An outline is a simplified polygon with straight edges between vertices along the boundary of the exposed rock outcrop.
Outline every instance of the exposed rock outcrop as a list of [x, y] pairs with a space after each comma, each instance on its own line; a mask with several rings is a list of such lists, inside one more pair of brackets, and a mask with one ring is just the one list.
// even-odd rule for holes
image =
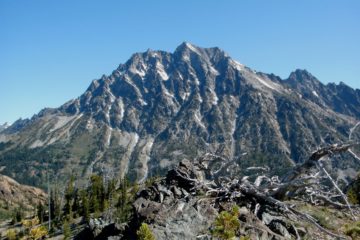
[[[343, 234], [326, 225], [322, 218], [330, 218], [339, 225], [344, 223], [344, 219], [352, 221], [350, 213], [346, 211], [338, 213], [338, 209], [334, 208], [325, 201], [321, 203], [321, 199], [316, 203], [310, 202], [310, 192], [303, 191], [297, 192], [297, 188], [303, 188], [295, 184], [287, 189], [288, 197], [286, 201], [282, 198], [276, 198], [277, 187], [294, 183], [292, 178], [290, 182], [279, 182], [275, 176], [266, 185], [261, 182], [265, 177], [260, 175], [254, 182], [250, 181], [248, 176], [230, 179], [217, 174], [226, 169], [231, 168], [234, 162], [213, 154], [206, 154], [192, 162], [187, 160], [181, 161], [178, 166], [167, 173], [166, 177], [156, 181], [150, 186], [139, 191], [133, 204], [133, 216], [131, 220], [121, 233], [121, 239], [133, 239], [136, 235], [136, 231], [143, 221], [148, 224], [156, 239], [211, 239], [211, 232], [214, 226], [214, 221], [221, 211], [228, 211], [235, 205], [240, 207], [238, 219], [242, 222], [236, 234], [238, 236], [248, 236], [252, 239], [301, 239], [306, 238], [325, 239], [347, 239]], [[104, 238], [118, 236], [115, 231], [106, 235], [106, 231], [96, 232], [98, 228], [90, 227], [95, 234]], [[318, 219], [319, 214], [318, 205], [324, 205], [328, 214]], [[300, 176], [305, 174], [300, 172], [297, 178], [308, 186], [313, 185]], [[351, 206], [356, 218], [360, 216], [359, 207]], [[313, 153], [311, 160], [315, 160], [314, 156], [326, 150], [322, 149]], [[342, 151], [343, 147], [332, 146], [336, 150]], [[341, 208], [347, 209], [344, 203]], [[305, 163], [302, 168], [307, 168]], [[218, 166], [219, 160], [222, 164]], [[312, 195], [312, 199], [317, 197]], [[308, 168], [309, 172], [312, 166]]]

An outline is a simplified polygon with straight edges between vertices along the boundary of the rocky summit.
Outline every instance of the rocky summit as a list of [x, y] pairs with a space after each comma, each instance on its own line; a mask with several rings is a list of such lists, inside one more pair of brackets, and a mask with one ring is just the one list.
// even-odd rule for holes
[[[135, 53], [126, 63], [122, 64], [108, 76], [104, 76], [92, 82], [83, 95], [55, 109], [44, 109], [30, 119], [19, 120], [0, 132], [0, 162], [2, 173], [11, 176], [20, 182], [43, 187], [46, 177], [45, 171], [48, 168], [54, 181], [62, 181], [72, 174], [81, 179], [85, 179], [94, 172], [110, 177], [122, 177], [126, 175], [132, 180], [142, 182], [150, 176], [164, 174], [184, 159], [192, 159], [206, 152], [214, 152], [221, 149], [221, 154], [230, 159], [247, 154], [241, 158], [241, 165], [247, 167], [267, 167], [278, 174], [290, 167], [307, 159], [309, 153], [321, 146], [352, 140], [359, 135], [357, 127], [360, 116], [360, 90], [351, 88], [343, 83], [325, 85], [305, 70], [296, 70], [285, 80], [275, 75], [257, 72], [236, 61], [219, 48], [201, 48], [185, 42], [176, 48], [173, 53], [149, 50], [142, 53]], [[360, 166], [352, 154], [345, 154], [333, 158], [329, 163], [333, 172], [342, 180], [346, 182], [355, 175]]]

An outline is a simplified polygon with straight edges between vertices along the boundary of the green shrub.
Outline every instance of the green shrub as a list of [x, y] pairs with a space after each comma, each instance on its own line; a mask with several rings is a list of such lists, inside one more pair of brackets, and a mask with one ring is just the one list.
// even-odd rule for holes
[[14, 229], [10, 229], [6, 231], [6, 238], [9, 240], [13, 240], [17, 239], [17, 234], [15, 230]]
[[232, 239], [236, 236], [236, 232], [239, 228], [240, 226], [240, 222], [238, 218], [239, 214], [239, 208], [238, 206], [234, 206], [231, 211], [232, 212], [223, 211], [219, 214], [215, 220], [214, 225], [214, 229], [213, 227], [212, 234], [213, 236], [223, 240]]
[[142, 223], [138, 231], [137, 232], [138, 240], [155, 240], [155, 238], [151, 230], [147, 224], [146, 223]]
[[69, 240], [71, 236], [71, 229], [69, 224], [67, 220], [65, 220], [63, 224], [63, 236], [64, 234], [63, 240]]
[[359, 204], [359, 200], [357, 195], [353, 189], [350, 189], [347, 193], [347, 195], [348, 199], [351, 204]]
[[348, 198], [350, 202], [350, 203], [355, 204], [360, 204], [360, 173], [358, 173], [358, 175], [356, 179], [348, 186], [347, 193]]
[[44, 239], [46, 235], [47, 236], [48, 235], [48, 231], [46, 227], [44, 226], [37, 226], [39, 227], [35, 227], [31, 229], [29, 235], [30, 239], [36, 240], [40, 239]]
[[158, 176], [153, 176], [151, 177], [146, 179], [145, 181], [145, 185], [146, 187], [150, 187], [156, 182], [160, 179], [162, 179]]
[[360, 239], [360, 221], [356, 221], [358, 222], [353, 222], [355, 223], [345, 225], [345, 234], [355, 240], [356, 239]]

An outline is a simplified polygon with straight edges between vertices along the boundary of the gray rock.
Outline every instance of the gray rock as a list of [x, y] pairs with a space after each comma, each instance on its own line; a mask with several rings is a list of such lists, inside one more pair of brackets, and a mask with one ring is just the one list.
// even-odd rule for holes
[[181, 197], [182, 195], [182, 191], [177, 188], [176, 186], [172, 186], [171, 188], [176, 198], [177, 197]]
[[91, 218], [89, 221], [89, 227], [92, 232], [94, 236], [95, 237], [99, 235], [103, 230], [104, 228], [110, 224], [110, 223], [105, 221], [100, 218]]

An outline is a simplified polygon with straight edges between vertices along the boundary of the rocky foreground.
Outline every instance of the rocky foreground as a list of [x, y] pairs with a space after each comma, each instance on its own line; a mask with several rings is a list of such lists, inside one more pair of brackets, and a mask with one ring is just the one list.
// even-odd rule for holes
[[[241, 223], [236, 232], [236, 237], [246, 236], [252, 239], [350, 239], [348, 225], [360, 218], [359, 206], [349, 206], [345, 203], [341, 203], [338, 195], [336, 198], [323, 196], [321, 189], [325, 190], [320, 183], [307, 178], [313, 170], [310, 163], [317, 162], [316, 155], [323, 155], [325, 150], [320, 150], [313, 154], [307, 163], [295, 169], [286, 176], [287, 180], [292, 177], [291, 181], [279, 180], [275, 177], [265, 180], [265, 175], [259, 175], [255, 178], [247, 176], [231, 179], [224, 177], [224, 172], [233, 167], [233, 163], [213, 154], [206, 154], [193, 163], [187, 160], [181, 161], [178, 166], [167, 173], [166, 177], [153, 182], [150, 186], [146, 187], [139, 191], [133, 205], [133, 217], [127, 224], [116, 224], [112, 218], [111, 214], [104, 214], [103, 218], [91, 219], [89, 226], [74, 238], [76, 239], [136, 239], [136, 231], [143, 222], [147, 223], [156, 239], [213, 239], [211, 235], [215, 220], [221, 211], [230, 211], [235, 204], [240, 208], [238, 217]], [[294, 182], [295, 178], [302, 182], [301, 186]], [[283, 192], [286, 187], [285, 196], [278, 193]], [[337, 147], [330, 150], [336, 151]], [[311, 187], [316, 182], [316, 186]], [[306, 167], [307, 171], [303, 171]]]

